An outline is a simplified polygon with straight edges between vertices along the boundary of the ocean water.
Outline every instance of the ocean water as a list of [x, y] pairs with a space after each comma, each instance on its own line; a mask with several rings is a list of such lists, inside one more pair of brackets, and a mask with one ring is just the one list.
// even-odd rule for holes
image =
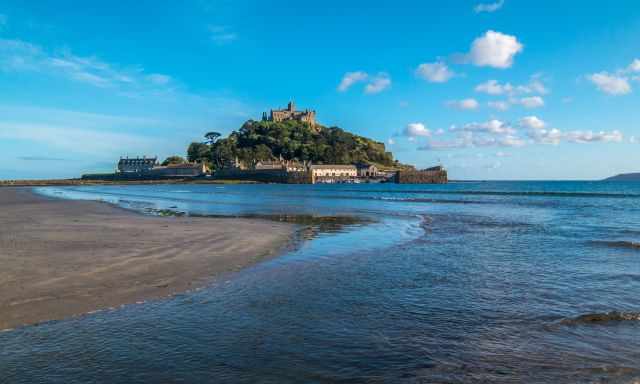
[[570, 182], [481, 182], [440, 185], [182, 185], [40, 188], [39, 193], [70, 199], [99, 199], [148, 214], [175, 212], [197, 215], [261, 217], [300, 223], [300, 241], [282, 255], [218, 280], [202, 290], [142, 304], [0, 333], [0, 383], [484, 383], [636, 383], [640, 381], [640, 183]]

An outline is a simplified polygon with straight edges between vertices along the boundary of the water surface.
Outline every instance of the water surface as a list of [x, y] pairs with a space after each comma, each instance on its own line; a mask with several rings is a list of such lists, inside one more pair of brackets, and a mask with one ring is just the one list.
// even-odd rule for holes
[[484, 182], [441, 185], [167, 185], [42, 188], [40, 193], [74, 199], [100, 199], [152, 215], [168, 210], [185, 214], [260, 217], [282, 220], [300, 219], [311, 235], [302, 244], [278, 258], [253, 266], [199, 291], [111, 311], [0, 333], [0, 382], [15, 383], [159, 382], [264, 383], [348, 383], [553, 382], [635, 382], [640, 376], [640, 184], [592, 182]]

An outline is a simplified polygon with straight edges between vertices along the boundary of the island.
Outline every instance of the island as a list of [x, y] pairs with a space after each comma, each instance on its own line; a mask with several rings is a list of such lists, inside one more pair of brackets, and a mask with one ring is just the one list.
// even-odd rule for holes
[[407, 183], [447, 183], [448, 177], [446, 169], [440, 165], [421, 170], [395, 160], [392, 153], [386, 150], [385, 144], [366, 137], [354, 134], [336, 126], [327, 127], [317, 122], [315, 110], [297, 110], [294, 102], [289, 102], [286, 108], [264, 112], [260, 120], [248, 120], [237, 130], [222, 138], [219, 132], [206, 132], [204, 141], [191, 143], [187, 149], [187, 157], [171, 156], [160, 164], [157, 157], [120, 158], [117, 167], [118, 171], [113, 174], [85, 174], [81, 179], [102, 181], [137, 180], [194, 179], [208, 177], [217, 180], [232, 180], [295, 184], [384, 182]]
[[629, 173], [621, 174], [607, 178], [603, 181], [635, 181], [640, 182], [640, 172], [636, 173]]

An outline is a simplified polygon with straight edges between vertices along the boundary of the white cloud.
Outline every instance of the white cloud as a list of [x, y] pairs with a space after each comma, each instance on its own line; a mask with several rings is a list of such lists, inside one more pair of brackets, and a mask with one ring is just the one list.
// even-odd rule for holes
[[613, 95], [623, 95], [627, 94], [631, 92], [631, 87], [629, 83], [628, 78], [614, 74], [610, 74], [606, 72], [598, 72], [600, 73], [595, 73], [587, 77], [591, 82], [595, 84], [600, 91]]
[[477, 13], [485, 12], [490, 13], [494, 12], [500, 9], [504, 4], [504, 0], [498, 0], [497, 2], [491, 3], [482, 3], [478, 4], [474, 7], [474, 11]]
[[521, 119], [519, 123], [522, 127], [530, 129], [536, 129], [536, 130], [545, 128], [546, 127], [546, 123], [542, 120], [535, 116], [526, 116]]
[[365, 72], [361, 71], [357, 71], [353, 72], [346, 72], [337, 88], [338, 92], [344, 92], [351, 88], [355, 84], [363, 82], [367, 82], [367, 83], [363, 91], [368, 94], [375, 94], [383, 91], [391, 86], [391, 78], [387, 73], [381, 72], [374, 76], [371, 76]]
[[492, 79], [480, 84], [475, 87], [475, 91], [492, 95], [509, 95], [511, 96], [525, 94], [538, 94], [543, 95], [548, 93], [549, 91], [544, 84], [538, 77], [534, 75], [528, 84], [515, 86], [508, 82], [503, 84], [496, 80]]
[[425, 145], [417, 149], [422, 150], [440, 150], [457, 149], [479, 147], [522, 147], [527, 143], [522, 139], [514, 135], [507, 135], [499, 137], [493, 137], [484, 135], [480, 136], [476, 136], [473, 132], [466, 131], [468, 132], [461, 132], [458, 137], [452, 140], [431, 140]]
[[[167, 84], [157, 80], [170, 78], [166, 75], [156, 74], [147, 75], [140, 69], [123, 69], [94, 57], [84, 57], [75, 55], [67, 50], [59, 54], [49, 54], [42, 48], [36, 45], [19, 40], [0, 39], [0, 70], [11, 72], [34, 72], [47, 75], [60, 76], [78, 82], [101, 88], [111, 88], [129, 92], [147, 90], [151, 85], [156, 92], [160, 87]], [[156, 80], [149, 84], [150, 79]]]
[[430, 130], [422, 123], [409, 123], [405, 128], [403, 132], [404, 135], [410, 138], [423, 137], [427, 137], [431, 136]]
[[343, 92], [347, 91], [351, 86], [359, 82], [365, 81], [368, 77], [368, 73], [360, 71], [356, 71], [354, 72], [347, 72], [343, 77], [338, 87], [338, 91]]
[[477, 66], [487, 66], [502, 69], [512, 67], [514, 56], [523, 50], [523, 45], [519, 42], [515, 36], [505, 34], [489, 30], [482, 36], [475, 39], [472, 44], [471, 50], [468, 56], [472, 63]]
[[446, 82], [454, 76], [454, 72], [449, 69], [445, 63], [439, 61], [432, 63], [426, 63], [420, 64], [416, 70], [416, 75], [430, 82], [437, 83], [442, 83]]
[[617, 130], [609, 132], [602, 131], [598, 132], [586, 131], [576, 131], [568, 132], [566, 136], [567, 141], [578, 143], [603, 142], [622, 142], [624, 138], [622, 133]]
[[528, 130], [527, 135], [537, 143], [542, 144], [550, 144], [557, 145], [562, 141], [577, 143], [604, 142], [623, 142], [623, 135], [620, 131], [616, 130], [609, 132], [602, 131], [598, 132], [586, 131], [582, 131], [578, 130], [565, 133], [558, 129], [554, 128], [549, 129], [544, 121], [535, 116], [527, 116], [520, 120], [519, 125]]
[[634, 59], [632, 63], [630, 65], [629, 64], [628, 71], [635, 72], [640, 72], [640, 59]]
[[454, 126], [451, 130], [456, 131], [462, 130], [470, 132], [475, 131], [483, 132], [492, 134], [505, 135], [510, 135], [516, 133], [515, 129], [505, 122], [496, 119], [492, 119], [485, 122], [474, 122], [466, 124], [459, 128]]
[[542, 97], [538, 96], [532, 96], [530, 97], [525, 97], [518, 100], [511, 100], [512, 105], [513, 104], [518, 104], [530, 109], [537, 108], [544, 106], [544, 101]]
[[447, 105], [450, 107], [462, 110], [476, 110], [479, 106], [479, 105], [478, 101], [472, 98], [466, 98], [468, 99], [459, 100], [455, 100], [447, 102]]
[[446, 133], [444, 129], [440, 128], [437, 130], [436, 130], [434, 134], [440, 136], [438, 135], [442, 135]]
[[491, 108], [500, 111], [505, 111], [509, 109], [510, 105], [507, 101], [490, 101], [486, 104]]
[[513, 86], [509, 83], [501, 84], [496, 80], [491, 79], [484, 83], [479, 84], [475, 87], [475, 91], [478, 92], [486, 93], [490, 95], [494, 95], [511, 94], [513, 90]]
[[631, 136], [629, 140], [629, 142], [632, 144], [634, 144], [640, 141], [634, 136]]
[[237, 39], [238, 35], [227, 26], [213, 25], [209, 25], [208, 30], [209, 28], [210, 37], [213, 42], [218, 45], [223, 45], [231, 43]]
[[391, 86], [391, 79], [388, 74], [382, 72], [372, 78], [370, 82], [366, 85], [365, 89], [365, 93], [370, 94], [380, 93]]
[[393, 145], [395, 144], [395, 140], [391, 138], [390, 137], [387, 141], [387, 142], [389, 145]]

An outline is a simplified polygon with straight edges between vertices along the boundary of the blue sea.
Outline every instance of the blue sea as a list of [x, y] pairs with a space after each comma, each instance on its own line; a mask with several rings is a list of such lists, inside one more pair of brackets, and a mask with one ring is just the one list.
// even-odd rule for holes
[[62, 198], [101, 200], [146, 214], [184, 213], [190, 215], [250, 217], [297, 222], [300, 228], [296, 242], [280, 256], [215, 281], [204, 289], [165, 299], [0, 333], [0, 383], [575, 383], [636, 383], [640, 381], [640, 183], [592, 182], [467, 182], [442, 185], [357, 184], [353, 185], [165, 185], [40, 188], [37, 192]]

